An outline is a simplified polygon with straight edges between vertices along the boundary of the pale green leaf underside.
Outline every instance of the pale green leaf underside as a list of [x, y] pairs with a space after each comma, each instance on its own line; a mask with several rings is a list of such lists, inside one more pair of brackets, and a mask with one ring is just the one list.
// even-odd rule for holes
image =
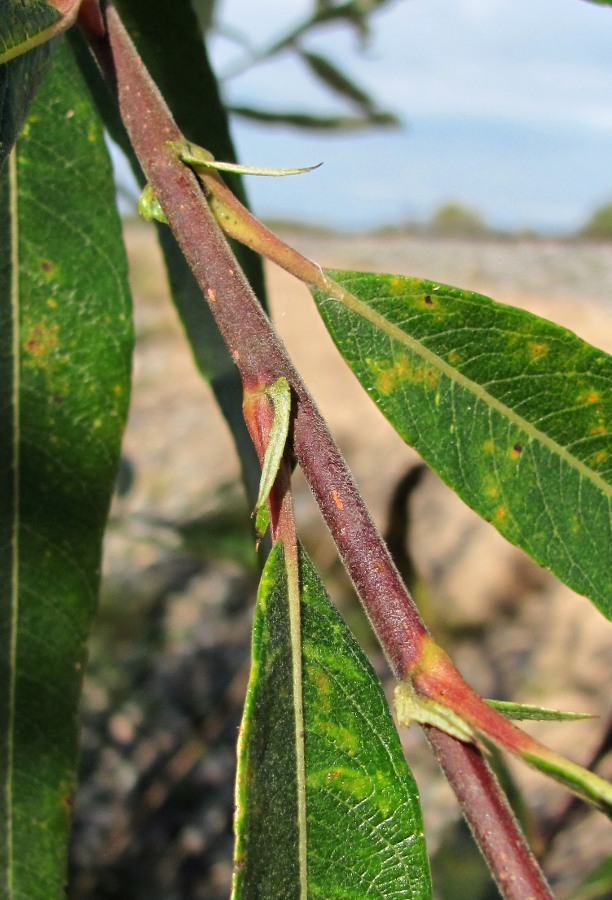
[[282, 377], [263, 391], [269, 398], [273, 405], [273, 421], [268, 437], [268, 441], [262, 463], [262, 469], [258, 496], [255, 506], [254, 512], [258, 511], [267, 501], [278, 472], [285, 449], [290, 424], [291, 406], [291, 392], [287, 378]]
[[129, 394], [132, 335], [126, 261], [116, 209], [114, 182], [103, 135], [68, 49], [61, 45], [31, 110], [14, 154], [5, 165], [0, 184], [0, 646], [0, 896], [7, 899], [56, 900], [65, 896], [66, 850], [77, 765], [77, 705], [86, 656], [86, 640], [95, 609], [104, 525], [116, 474]]
[[612, 542], [611, 487], [612, 465], [612, 358], [568, 331], [531, 314], [468, 291], [409, 277], [348, 272], [327, 272], [350, 293], [346, 305], [315, 291], [318, 308], [337, 346], [372, 399], [404, 439], [480, 515], [576, 591], [586, 595], [608, 617], [612, 616], [612, 583], [608, 574]]
[[592, 714], [555, 709], [528, 704], [523, 704], [510, 701], [503, 701], [488, 699], [485, 702], [509, 719], [519, 721], [533, 720], [538, 721], [555, 721], [559, 722], [579, 720], [593, 718]]
[[[303, 679], [306, 772], [308, 897], [329, 900], [336, 898], [426, 898], [431, 895], [429, 872], [416, 786], [404, 759], [399, 740], [376, 676], [336, 612], [308, 558], [301, 552]], [[240, 739], [236, 829], [237, 835], [235, 897], [291, 900], [300, 896], [298, 877], [298, 842], [294, 734], [286, 580], [282, 547], [277, 544], [267, 562], [260, 587], [254, 628], [252, 669]]]

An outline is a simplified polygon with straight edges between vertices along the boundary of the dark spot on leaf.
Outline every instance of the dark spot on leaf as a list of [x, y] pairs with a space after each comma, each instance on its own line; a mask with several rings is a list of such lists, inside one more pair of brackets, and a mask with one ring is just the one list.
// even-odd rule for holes
[[56, 394], [57, 395], [53, 395], [52, 400], [53, 403], [58, 404], [62, 404], [65, 400], [65, 399], [62, 395]]
[[41, 267], [43, 271], [48, 272], [52, 270], [53, 266], [51, 262], [47, 260], [43, 260], [41, 264]]
[[430, 295], [426, 295], [425, 294], [424, 299], [425, 304], [430, 305], [432, 305], [433, 302]]
[[523, 448], [521, 444], [520, 443], [516, 443], [513, 447], [514, 452], [518, 454], [522, 453]]

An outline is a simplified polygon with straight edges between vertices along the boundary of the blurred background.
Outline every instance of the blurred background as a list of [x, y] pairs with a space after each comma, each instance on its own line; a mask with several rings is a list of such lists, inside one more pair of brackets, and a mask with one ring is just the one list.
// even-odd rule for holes
[[[612, 104], [612, 10], [579, 0], [365, 0], [336, 2], [222, 0], [196, 4], [228, 104], [240, 160], [262, 166], [325, 165], [313, 173], [290, 179], [249, 179], [247, 187], [256, 213], [321, 265], [422, 276], [472, 289], [544, 315], [612, 352]], [[230, 436], [210, 391], [196, 370], [169, 296], [153, 227], [133, 219], [135, 191], [116, 153], [135, 304], [137, 336], [132, 409], [106, 544], [104, 586], [84, 695], [81, 786], [76, 802], [70, 900], [216, 900], [230, 895], [235, 741], [249, 669], [250, 626], [260, 564]], [[611, 776], [610, 626], [595, 609], [544, 572], [469, 511], [398, 438], [340, 361], [304, 287], [272, 267], [266, 267], [272, 314], [293, 358], [320, 406], [435, 635], [474, 687], [486, 696], [596, 713], [603, 719], [531, 727], [541, 739], [580, 762]], [[612, 897], [611, 825], [535, 774], [513, 765], [499, 769], [559, 898]], [[484, 900], [498, 896], [459, 818], [457, 807], [417, 728], [401, 734], [421, 793], [437, 899]], [[294, 477], [299, 532], [335, 600], [390, 691], [389, 675], [300, 473]]]
[[270, 0], [222, 0], [199, 4], [203, 21], [209, 25], [209, 48], [227, 100], [238, 112], [231, 123], [240, 159], [254, 165], [285, 166], [325, 163], [315, 174], [291, 180], [249, 179], [249, 193], [260, 217], [287, 219], [352, 231], [428, 221], [439, 207], [451, 201], [473, 208], [493, 229], [568, 234], [579, 230], [596, 207], [612, 199], [612, 112], [609, 100], [612, 87], [612, 11], [584, 0], [361, 0], [353, 3]]

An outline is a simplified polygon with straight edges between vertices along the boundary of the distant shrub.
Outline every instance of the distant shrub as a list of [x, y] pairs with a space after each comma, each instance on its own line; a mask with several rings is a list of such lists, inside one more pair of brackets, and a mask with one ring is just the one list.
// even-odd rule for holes
[[433, 215], [430, 221], [430, 230], [436, 234], [448, 236], [460, 236], [471, 237], [481, 235], [488, 231], [488, 227], [478, 211], [455, 202], [451, 202], [440, 207]]
[[612, 202], [608, 202], [595, 210], [592, 214], [590, 218], [579, 233], [581, 237], [607, 239], [612, 239]]

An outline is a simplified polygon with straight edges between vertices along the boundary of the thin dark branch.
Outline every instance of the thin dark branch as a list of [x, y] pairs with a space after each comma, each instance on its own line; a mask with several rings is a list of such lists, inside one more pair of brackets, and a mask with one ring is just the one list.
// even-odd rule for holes
[[[121, 115], [143, 169], [164, 210], [241, 373], [245, 389], [252, 390], [286, 376], [293, 390], [295, 414], [292, 434], [294, 450], [396, 675], [400, 678], [409, 671], [426, 630], [357, 491], [356, 486], [319, 413], [250, 288], [215, 221], [195, 176], [168, 149], [165, 142], [182, 137], [167, 107], [139, 57], [115, 9], [110, 5], [107, 11], [107, 37], [99, 41], [92, 35], [91, 43], [120, 108]], [[485, 832], [497, 831], [500, 840], [493, 847], [480, 828], [474, 832], [504, 897], [550, 897], [549, 889], [509, 811], [507, 803], [478, 749], [428, 728], [441, 763], [456, 790], [467, 817], [471, 820], [478, 796], [489, 811]], [[520, 895], [512, 890], [512, 884], [523, 885]]]
[[[430, 726], [424, 726], [423, 730], [460, 804], [464, 816], [489, 867], [502, 896], [508, 900], [543, 900], [554, 897], [542, 875], [537, 862], [526, 845], [520, 828], [504, 794], [478, 748], [471, 744], [462, 744], [441, 731]], [[530, 856], [530, 860], [525, 859], [525, 852]]]

